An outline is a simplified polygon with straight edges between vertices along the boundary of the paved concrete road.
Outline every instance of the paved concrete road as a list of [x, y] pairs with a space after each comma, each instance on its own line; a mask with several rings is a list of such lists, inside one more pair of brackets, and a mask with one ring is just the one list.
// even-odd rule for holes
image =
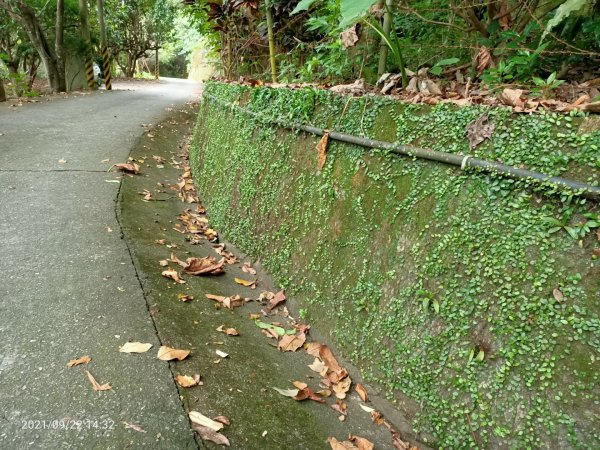
[[[82, 95], [14, 108], [0, 106], [0, 268], [0, 449], [46, 448], [124, 449], [129, 448], [197, 448], [167, 363], [156, 359], [158, 340], [130, 255], [121, 235], [115, 214], [115, 201], [120, 186], [118, 174], [106, 172], [110, 164], [125, 161], [133, 143], [143, 132], [142, 123], [156, 123], [168, 114], [167, 107], [179, 105], [190, 99], [197, 86], [183, 81], [168, 80], [159, 84], [143, 83], [141, 89]], [[131, 355], [118, 352], [118, 347], [129, 340], [153, 343], [154, 347], [148, 354]], [[85, 373], [87, 368], [100, 383], [111, 383], [113, 390], [101, 392], [93, 391]], [[93, 361], [85, 366], [66, 368], [68, 360], [89, 354]], [[129, 428], [123, 422], [138, 425], [144, 432]]]

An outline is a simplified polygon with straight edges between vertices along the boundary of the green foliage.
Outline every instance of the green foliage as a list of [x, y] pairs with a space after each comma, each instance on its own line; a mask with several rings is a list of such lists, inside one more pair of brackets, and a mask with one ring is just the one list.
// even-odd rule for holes
[[340, 14], [341, 18], [340, 27], [343, 28], [348, 26], [357, 21], [366, 14], [369, 9], [377, 0], [340, 0]]
[[[205, 97], [190, 157], [196, 179], [214, 223], [227, 239], [261, 260], [288, 292], [299, 300], [317, 329], [330, 330], [345, 355], [361, 368], [366, 379], [381, 385], [392, 401], [400, 391], [414, 400], [413, 427], [431, 438], [429, 446], [452, 449], [473, 448], [597, 448], [600, 444], [600, 432], [585, 411], [597, 409], [600, 374], [595, 368], [600, 348], [598, 262], [590, 257], [596, 238], [590, 223], [584, 237], [575, 242], [567, 232], [548, 233], [552, 226], [545, 218], [560, 218], [566, 207], [572, 209], [567, 226], [580, 227], [583, 222], [597, 222], [598, 206], [547, 187], [458, 169], [330, 142], [326, 166], [317, 176], [315, 140], [271, 127], [268, 121], [275, 118], [388, 140], [520, 165], [552, 175], [569, 174], [598, 186], [600, 131], [578, 132], [582, 114], [512, 115], [508, 109], [500, 108], [407, 105], [375, 97], [350, 98], [315, 89], [281, 90], [209, 83], [205, 94], [262, 114], [259, 120]], [[470, 151], [463, 130], [484, 112], [496, 126], [493, 139]], [[558, 285], [564, 297], [560, 302], [552, 294]]]
[[548, 22], [545, 29], [541, 39], [543, 40], [546, 35], [549, 32], [563, 21], [572, 14], [581, 11], [584, 7], [593, 5], [594, 2], [591, 0], [565, 0], [557, 9], [553, 17]]

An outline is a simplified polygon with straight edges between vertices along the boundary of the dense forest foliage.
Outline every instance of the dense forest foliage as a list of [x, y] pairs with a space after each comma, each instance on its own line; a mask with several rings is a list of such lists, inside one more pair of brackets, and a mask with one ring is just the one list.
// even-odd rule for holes
[[544, 91], [551, 91], [565, 79], [582, 81], [597, 78], [600, 59], [600, 2], [592, 0], [564, 0], [548, 1], [526, 0], [419, 0], [415, 1], [383, 0], [331, 0], [273, 1], [239, 0], [225, 1], [221, 4], [205, 0], [187, 0], [198, 25], [220, 52], [224, 77], [233, 78], [244, 76], [265, 79], [270, 75], [268, 36], [271, 22], [273, 31], [274, 60], [276, 80], [283, 82], [315, 82], [338, 83], [364, 78], [373, 84], [383, 72], [402, 72], [404, 68], [415, 72], [428, 66], [430, 75], [482, 81], [488, 85], [515, 84], [533, 85]]
[[[109, 49], [121, 73], [130, 77], [140, 69], [139, 62], [160, 49], [162, 63], [176, 75], [185, 76], [191, 51], [200, 47], [214, 54], [220, 76], [233, 80], [244, 78], [288, 83], [303, 82], [337, 84], [363, 79], [374, 85], [383, 73], [399, 73], [394, 89], [407, 88], [414, 73], [424, 73], [440, 82], [481, 83], [489, 87], [510, 85], [530, 88], [548, 98], [564, 82], [588, 83], [590, 100], [596, 98], [600, 63], [600, 2], [596, 0], [293, 0], [130, 0], [104, 0]], [[96, 3], [83, 0], [0, 0], [0, 58], [5, 64], [0, 70], [5, 79], [12, 77], [22, 91], [29, 90], [42, 63], [49, 78], [60, 72], [62, 53], [99, 55]], [[90, 41], [82, 39], [80, 17], [82, 3], [89, 7]], [[55, 83], [52, 90], [65, 90], [61, 83]]]

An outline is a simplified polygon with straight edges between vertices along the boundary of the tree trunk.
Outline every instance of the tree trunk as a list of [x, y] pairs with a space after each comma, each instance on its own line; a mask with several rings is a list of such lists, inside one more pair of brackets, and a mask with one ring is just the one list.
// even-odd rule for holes
[[64, 41], [64, 0], [57, 0], [56, 22], [55, 29], [56, 27], [55, 48], [56, 57], [57, 77], [58, 75], [57, 84], [57, 92], [64, 92], [67, 90], [66, 85], [65, 60]]
[[[0, 6], [4, 6], [8, 13], [23, 26], [32, 44], [40, 56], [45, 66], [51, 90], [54, 92], [59, 92], [62, 86], [60, 80], [61, 80], [55, 52], [49, 44], [36, 15], [34, 10], [22, 2], [18, 2], [13, 6], [9, 6], [5, 1], [0, 0]], [[64, 83], [64, 70], [61, 77]]]
[[275, 43], [273, 29], [273, 18], [271, 8], [268, 2], [266, 6], [267, 29], [268, 33], [269, 55], [271, 70], [271, 77], [273, 83], [277, 83], [277, 70], [275, 54]]
[[[37, 76], [37, 72], [40, 62], [37, 56], [35, 55], [31, 55], [30, 66], [26, 69], [27, 75], [27, 80], [28, 90], [32, 90], [35, 80]], [[24, 64], [27, 62], [25, 58]]]
[[4, 87], [2, 78], [1, 80], [0, 78], [0, 102], [2, 102], [6, 101], [6, 96]]
[[[380, 0], [379, 4], [381, 7], [385, 7], [384, 19], [383, 24], [383, 29], [386, 36], [390, 34], [392, 18], [391, 17], [391, 8], [393, 4], [392, 0]], [[384, 75], [386, 68], [388, 52], [388, 46], [384, 38], [382, 36], [380, 44], [379, 60], [378, 65], [378, 76]]]

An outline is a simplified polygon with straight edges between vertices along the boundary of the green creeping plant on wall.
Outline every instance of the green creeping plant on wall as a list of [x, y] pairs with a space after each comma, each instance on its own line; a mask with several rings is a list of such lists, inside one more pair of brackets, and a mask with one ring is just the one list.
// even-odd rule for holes
[[[410, 105], [374, 96], [352, 98], [312, 88], [292, 89], [255, 88], [214, 82], [207, 85], [190, 154], [196, 181], [214, 224], [226, 238], [260, 260], [301, 304], [302, 316], [322, 332], [329, 332], [343, 353], [408, 416], [422, 441], [439, 448], [600, 448], [600, 434], [594, 418], [600, 411], [598, 360], [600, 356], [600, 263], [595, 256], [598, 204], [545, 187], [485, 174], [331, 142], [323, 171], [317, 172], [316, 138], [272, 126], [272, 119], [306, 123], [353, 134], [485, 158], [599, 185], [600, 121], [579, 113], [516, 115], [503, 108]], [[464, 129], [486, 111], [496, 127], [492, 138], [470, 152]], [[211, 100], [209, 95], [261, 114], [259, 119]], [[575, 241], [566, 227], [577, 229]]]

